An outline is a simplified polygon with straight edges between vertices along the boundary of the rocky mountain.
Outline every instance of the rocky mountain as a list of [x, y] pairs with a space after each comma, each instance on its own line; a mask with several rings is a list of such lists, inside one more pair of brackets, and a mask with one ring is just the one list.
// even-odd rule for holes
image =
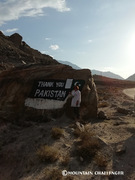
[[68, 61], [64, 61], [58, 60], [58, 62], [60, 62], [62, 64], [68, 65], [72, 67], [74, 69], [82, 69], [80, 67], [75, 64], [72, 63]]
[[[121, 76], [109, 71], [105, 72], [97, 70], [91, 70], [93, 76], [94, 75], [98, 75], [107, 77], [117, 79], [124, 80], [123, 76], [122, 78]], [[75, 64], [72, 63], [68, 61], [59, 61], [61, 60], [57, 61], [63, 64], [69, 65], [70, 66], [74, 69], [82, 69], [80, 67]]]
[[134, 81], [135, 81], [135, 74], [134, 74], [130, 76], [125, 80]]
[[[97, 97], [96, 88], [90, 70], [86, 70], [80, 69], [81, 70], [76, 70], [69, 66], [61, 64], [48, 55], [44, 55], [29, 46], [22, 40], [22, 36], [16, 33], [10, 36], [5, 36], [1, 31], [0, 36], [0, 64], [1, 70], [0, 77], [1, 81], [0, 85], [1, 101], [1, 115], [5, 120], [8, 115], [16, 119], [21, 113], [25, 111], [27, 105], [29, 107], [28, 109], [34, 108], [36, 112], [30, 113], [35, 115], [38, 109], [53, 109], [62, 109], [66, 106], [66, 102], [68, 94], [72, 89], [72, 85], [75, 83], [80, 83], [80, 80], [84, 81], [85, 83], [83, 90], [82, 102], [85, 108], [85, 116], [92, 116], [96, 117], [97, 113]], [[34, 92], [35, 87], [37, 88], [35, 93], [36, 95], [31, 96]], [[3, 114], [3, 112], [7, 112], [8, 110], [8, 114]], [[66, 97], [63, 101], [62, 97]]]
[[[115, 170], [120, 170], [121, 176], [118, 177], [131, 180], [135, 178], [134, 169], [135, 146], [134, 139], [134, 117], [131, 110], [133, 110], [133, 101], [126, 97], [122, 92], [123, 88], [130, 87], [134, 82], [128, 81], [127, 87], [124, 80], [120, 80], [108, 78], [101, 76], [96, 76], [94, 79], [89, 69], [82, 69], [76, 70], [69, 66], [65, 65], [59, 63], [49, 56], [44, 55], [30, 47], [22, 41], [22, 37], [18, 34], [8, 37], [4, 36], [1, 32], [0, 37], [0, 60], [1, 66], [0, 81], [0, 180], [57, 180], [74, 179], [79, 180], [87, 177], [77, 174], [80, 176], [61, 176], [68, 172], [65, 169], [78, 173], [79, 171], [88, 172], [88, 166], [92, 173], [88, 179], [101, 179], [103, 176], [101, 169], [105, 172], [112, 172]], [[70, 93], [76, 83], [79, 86], [82, 94], [82, 101], [80, 109], [81, 119], [75, 119], [73, 111], [71, 107], [71, 97]], [[107, 178], [114, 178], [112, 173]], [[122, 108], [118, 107], [121, 105], [125, 107]], [[124, 117], [123, 112], [126, 113]]]
[[115, 87], [126, 88], [124, 87], [129, 88], [134, 88], [135, 86], [135, 81], [123, 80], [119, 79], [115, 79], [99, 75], [93, 75], [94, 81], [97, 87], [97, 85], [107, 85], [111, 87]]
[[124, 78], [123, 78], [119, 75], [116, 74], [109, 71], [105, 72], [96, 70], [91, 70], [93, 75], [98, 75], [107, 77], [115, 79], [119, 79], [124, 80]]
[[0, 71], [5, 70], [13, 67], [17, 67], [23, 65], [35, 64], [40, 63], [48, 65], [55, 64], [60, 64], [55, 60], [51, 57], [52, 56], [42, 54], [37, 50], [34, 49], [29, 46], [26, 42], [22, 41], [22, 36], [17, 33], [14, 34], [10, 36], [5, 36], [1, 31], [0, 33]]

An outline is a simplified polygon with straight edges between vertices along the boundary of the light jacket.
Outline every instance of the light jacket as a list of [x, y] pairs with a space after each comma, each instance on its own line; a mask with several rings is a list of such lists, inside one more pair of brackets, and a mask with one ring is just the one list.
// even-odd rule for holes
[[71, 107], [80, 107], [81, 99], [81, 93], [78, 89], [77, 91], [73, 90], [71, 93], [72, 96]]

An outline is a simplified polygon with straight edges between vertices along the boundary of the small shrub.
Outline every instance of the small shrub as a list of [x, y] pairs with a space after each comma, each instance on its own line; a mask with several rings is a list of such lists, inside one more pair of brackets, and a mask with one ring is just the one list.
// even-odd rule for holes
[[44, 146], [42, 146], [38, 149], [37, 154], [41, 160], [43, 162], [48, 161], [49, 162], [53, 162], [57, 160], [58, 158], [58, 154], [59, 156], [58, 150], [53, 147], [46, 145]]
[[94, 132], [89, 130], [90, 129], [87, 130], [85, 126], [85, 131], [82, 132], [82, 130], [81, 132], [79, 128], [75, 128], [74, 133], [74, 134], [76, 137], [80, 137], [82, 141], [86, 139], [88, 139], [93, 136], [94, 136]]
[[77, 149], [78, 155], [82, 157], [84, 160], [88, 160], [88, 161], [92, 159], [95, 155], [100, 147], [100, 143], [98, 139], [95, 136], [94, 132], [92, 131], [85, 131], [80, 133], [80, 137], [81, 141], [80, 140], [79, 147]]
[[60, 128], [55, 127], [53, 128], [52, 129], [51, 134], [53, 138], [58, 139], [64, 135], [64, 130]]
[[97, 138], [92, 137], [86, 140], [85, 137], [81, 143], [80, 147], [78, 149], [79, 156], [83, 157], [85, 160], [91, 160], [95, 155], [99, 149], [100, 148], [100, 144]]
[[58, 169], [45, 169], [45, 178], [44, 176], [43, 180], [73, 180], [74, 178], [69, 176], [67, 177], [63, 176], [62, 174], [62, 170]]
[[62, 172], [62, 171], [58, 169], [54, 169], [50, 170], [51, 169], [46, 169], [45, 174], [45, 179], [48, 180], [62, 180], [63, 179]]
[[97, 153], [97, 155], [95, 157], [95, 161], [98, 166], [102, 168], [105, 168], [107, 165], [107, 160], [106, 156], [105, 156], [102, 154], [101, 153]]
[[85, 142], [85, 141], [89, 141], [90, 138], [94, 137], [95, 133], [92, 131], [83, 131], [85, 132], [81, 132], [80, 136], [81, 140]]
[[73, 134], [77, 137], [80, 137], [82, 133], [78, 128], [75, 128], [73, 133], [75, 133]]
[[63, 166], [67, 166], [70, 160], [70, 157], [68, 153], [67, 155], [63, 157], [62, 164]]

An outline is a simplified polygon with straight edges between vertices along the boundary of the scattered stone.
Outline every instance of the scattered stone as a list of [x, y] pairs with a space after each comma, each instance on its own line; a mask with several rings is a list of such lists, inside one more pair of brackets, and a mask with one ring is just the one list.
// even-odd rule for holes
[[85, 129], [84, 125], [78, 122], [76, 122], [77, 128], [82, 132], [86, 131], [85, 130]]
[[56, 121], [56, 119], [52, 118], [51, 119], [52, 121]]
[[125, 153], [126, 151], [126, 146], [122, 144], [118, 144], [116, 147], [116, 151], [115, 151], [117, 155], [121, 155]]
[[70, 149], [72, 147], [70, 145], [65, 143], [66, 144], [63, 144], [64, 147]]
[[117, 108], [117, 112], [122, 114], [129, 115], [127, 114], [131, 113], [131, 111], [127, 109], [119, 107]]
[[135, 117], [135, 111], [132, 115], [132, 117]]
[[123, 101], [122, 106], [132, 106], [133, 104], [133, 102], [129, 101]]
[[112, 125], [117, 126], [125, 124], [130, 124], [127, 122], [122, 121], [118, 121], [116, 122]]
[[80, 161], [83, 162], [84, 160], [80, 155]]
[[98, 119], [107, 119], [107, 118], [106, 114], [102, 111], [99, 111], [98, 115]]
[[106, 140], [102, 138], [98, 136], [96, 137], [102, 146], [103, 147], [107, 146], [106, 147], [109, 145], [104, 141]]

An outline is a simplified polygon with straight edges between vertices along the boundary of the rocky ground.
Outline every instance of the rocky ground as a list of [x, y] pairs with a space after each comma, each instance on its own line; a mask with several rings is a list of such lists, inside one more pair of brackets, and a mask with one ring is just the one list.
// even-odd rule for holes
[[[39, 119], [39, 122], [31, 121], [27, 121], [22, 118], [17, 123], [5, 122], [1, 117], [0, 126], [0, 180], [49, 180], [72, 179], [76, 180], [80, 179], [85, 180], [105, 180], [109, 179], [120, 180], [131, 180], [135, 179], [135, 171], [134, 167], [135, 161], [135, 124], [134, 101], [123, 93], [123, 88], [104, 86], [97, 86], [97, 90], [99, 95], [99, 119], [89, 119], [87, 122], [82, 119], [76, 121], [69, 118], [63, 114], [61, 118], [53, 119], [49, 119], [48, 122], [44, 122]], [[78, 173], [83, 171], [91, 173], [88, 175], [73, 175], [62, 176], [62, 170], [65, 175], [68, 172]], [[114, 173], [118, 173], [121, 175], [112, 175], [112, 171]]]
[[[26, 119], [22, 106], [25, 98], [26, 98], [34, 80], [51, 77], [53, 80], [56, 76], [61, 79], [61, 73], [63, 78], [83, 79], [87, 81], [90, 72], [83, 71], [79, 76], [74, 72], [72, 74], [70, 69], [68, 75], [67, 68], [56, 68], [56, 72], [54, 65], [59, 64], [51, 57], [47, 55], [43, 55], [36, 50], [31, 48], [23, 41], [21, 36], [16, 33], [7, 38], [1, 31], [0, 34], [0, 55], [1, 59], [0, 64], [0, 72], [7, 70], [0, 76], [1, 81], [0, 85], [1, 89], [0, 118], [0, 180], [71, 180], [76, 180], [80, 179], [84, 180], [88, 179], [99, 180], [115, 179], [122, 180], [133, 180], [135, 176], [134, 166], [135, 162], [135, 144], [134, 140], [135, 128], [134, 101], [123, 93], [123, 88], [128, 88], [135, 87], [135, 82], [106, 78], [102, 76], [94, 76], [99, 97], [98, 112], [99, 110], [98, 119], [88, 119], [86, 122], [84, 119], [76, 120], [67, 117], [63, 114], [60, 118], [51, 118], [40, 116], [34, 119], [34, 114], [31, 114], [30, 119]], [[51, 67], [45, 70], [43, 65], [53, 65], [53, 68]], [[92, 106], [88, 105], [91, 110], [95, 108], [93, 100]], [[88, 96], [85, 97], [85, 103], [89, 101]], [[13, 69], [8, 74], [8, 70], [14, 67], [19, 67]], [[63, 176], [62, 171], [64, 175], [68, 173], [72, 173], [72, 175]], [[91, 89], [92, 84], [88, 83], [88, 88]], [[50, 74], [51, 69], [53, 69], [52, 76]], [[49, 121], [44, 122], [44, 118]], [[120, 175], [112, 175], [113, 173], [118, 174]], [[86, 116], [86, 112], [82, 114]]]

